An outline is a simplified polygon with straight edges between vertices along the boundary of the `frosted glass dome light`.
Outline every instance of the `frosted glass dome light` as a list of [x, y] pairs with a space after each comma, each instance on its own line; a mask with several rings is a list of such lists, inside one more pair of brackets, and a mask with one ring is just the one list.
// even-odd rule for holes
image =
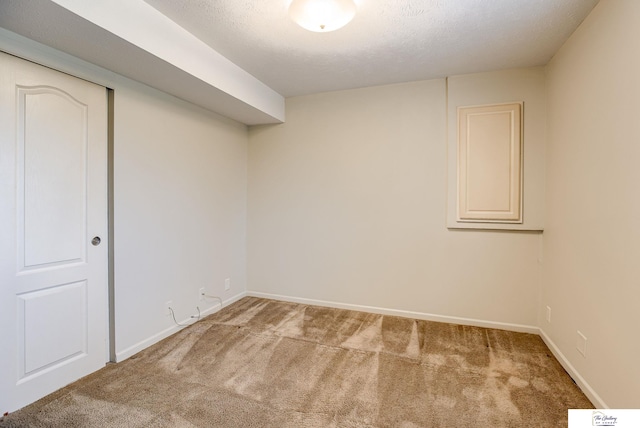
[[316, 32], [327, 32], [336, 30], [344, 26], [352, 20], [356, 11], [356, 6], [353, 0], [293, 0], [289, 7], [289, 16], [300, 26], [308, 30]]

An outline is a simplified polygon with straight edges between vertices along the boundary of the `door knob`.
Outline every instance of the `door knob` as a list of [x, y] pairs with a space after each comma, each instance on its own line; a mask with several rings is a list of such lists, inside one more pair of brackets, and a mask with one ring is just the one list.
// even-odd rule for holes
[[101, 242], [101, 239], [98, 235], [91, 240], [92, 245], [94, 246], [98, 246]]

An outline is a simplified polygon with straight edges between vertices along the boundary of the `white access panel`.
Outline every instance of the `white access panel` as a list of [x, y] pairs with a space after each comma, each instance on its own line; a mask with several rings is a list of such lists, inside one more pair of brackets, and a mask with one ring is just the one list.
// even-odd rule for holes
[[458, 108], [458, 222], [489, 222], [522, 223], [522, 152], [521, 115], [522, 107], [519, 102], [509, 104], [489, 105]]

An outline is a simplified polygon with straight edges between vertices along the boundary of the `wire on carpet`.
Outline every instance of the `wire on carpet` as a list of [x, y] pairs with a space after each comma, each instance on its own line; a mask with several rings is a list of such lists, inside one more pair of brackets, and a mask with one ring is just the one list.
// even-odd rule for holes
[[[179, 326], [184, 327], [191, 325], [192, 324], [182, 324], [178, 322], [177, 322], [173, 308], [169, 307], [168, 308], [171, 313], [174, 323]], [[200, 310], [198, 306], [196, 306], [197, 312], [198, 310], [198, 315], [196, 316], [192, 315], [190, 319], [196, 319], [196, 323], [201, 318], [201, 314]]]

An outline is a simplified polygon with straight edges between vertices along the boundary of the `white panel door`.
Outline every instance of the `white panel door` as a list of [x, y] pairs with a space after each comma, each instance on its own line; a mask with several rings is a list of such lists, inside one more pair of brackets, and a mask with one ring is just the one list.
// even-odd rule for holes
[[105, 88], [0, 52], [0, 338], [0, 412], [14, 411], [104, 366], [107, 358], [107, 122], [107, 97]]

